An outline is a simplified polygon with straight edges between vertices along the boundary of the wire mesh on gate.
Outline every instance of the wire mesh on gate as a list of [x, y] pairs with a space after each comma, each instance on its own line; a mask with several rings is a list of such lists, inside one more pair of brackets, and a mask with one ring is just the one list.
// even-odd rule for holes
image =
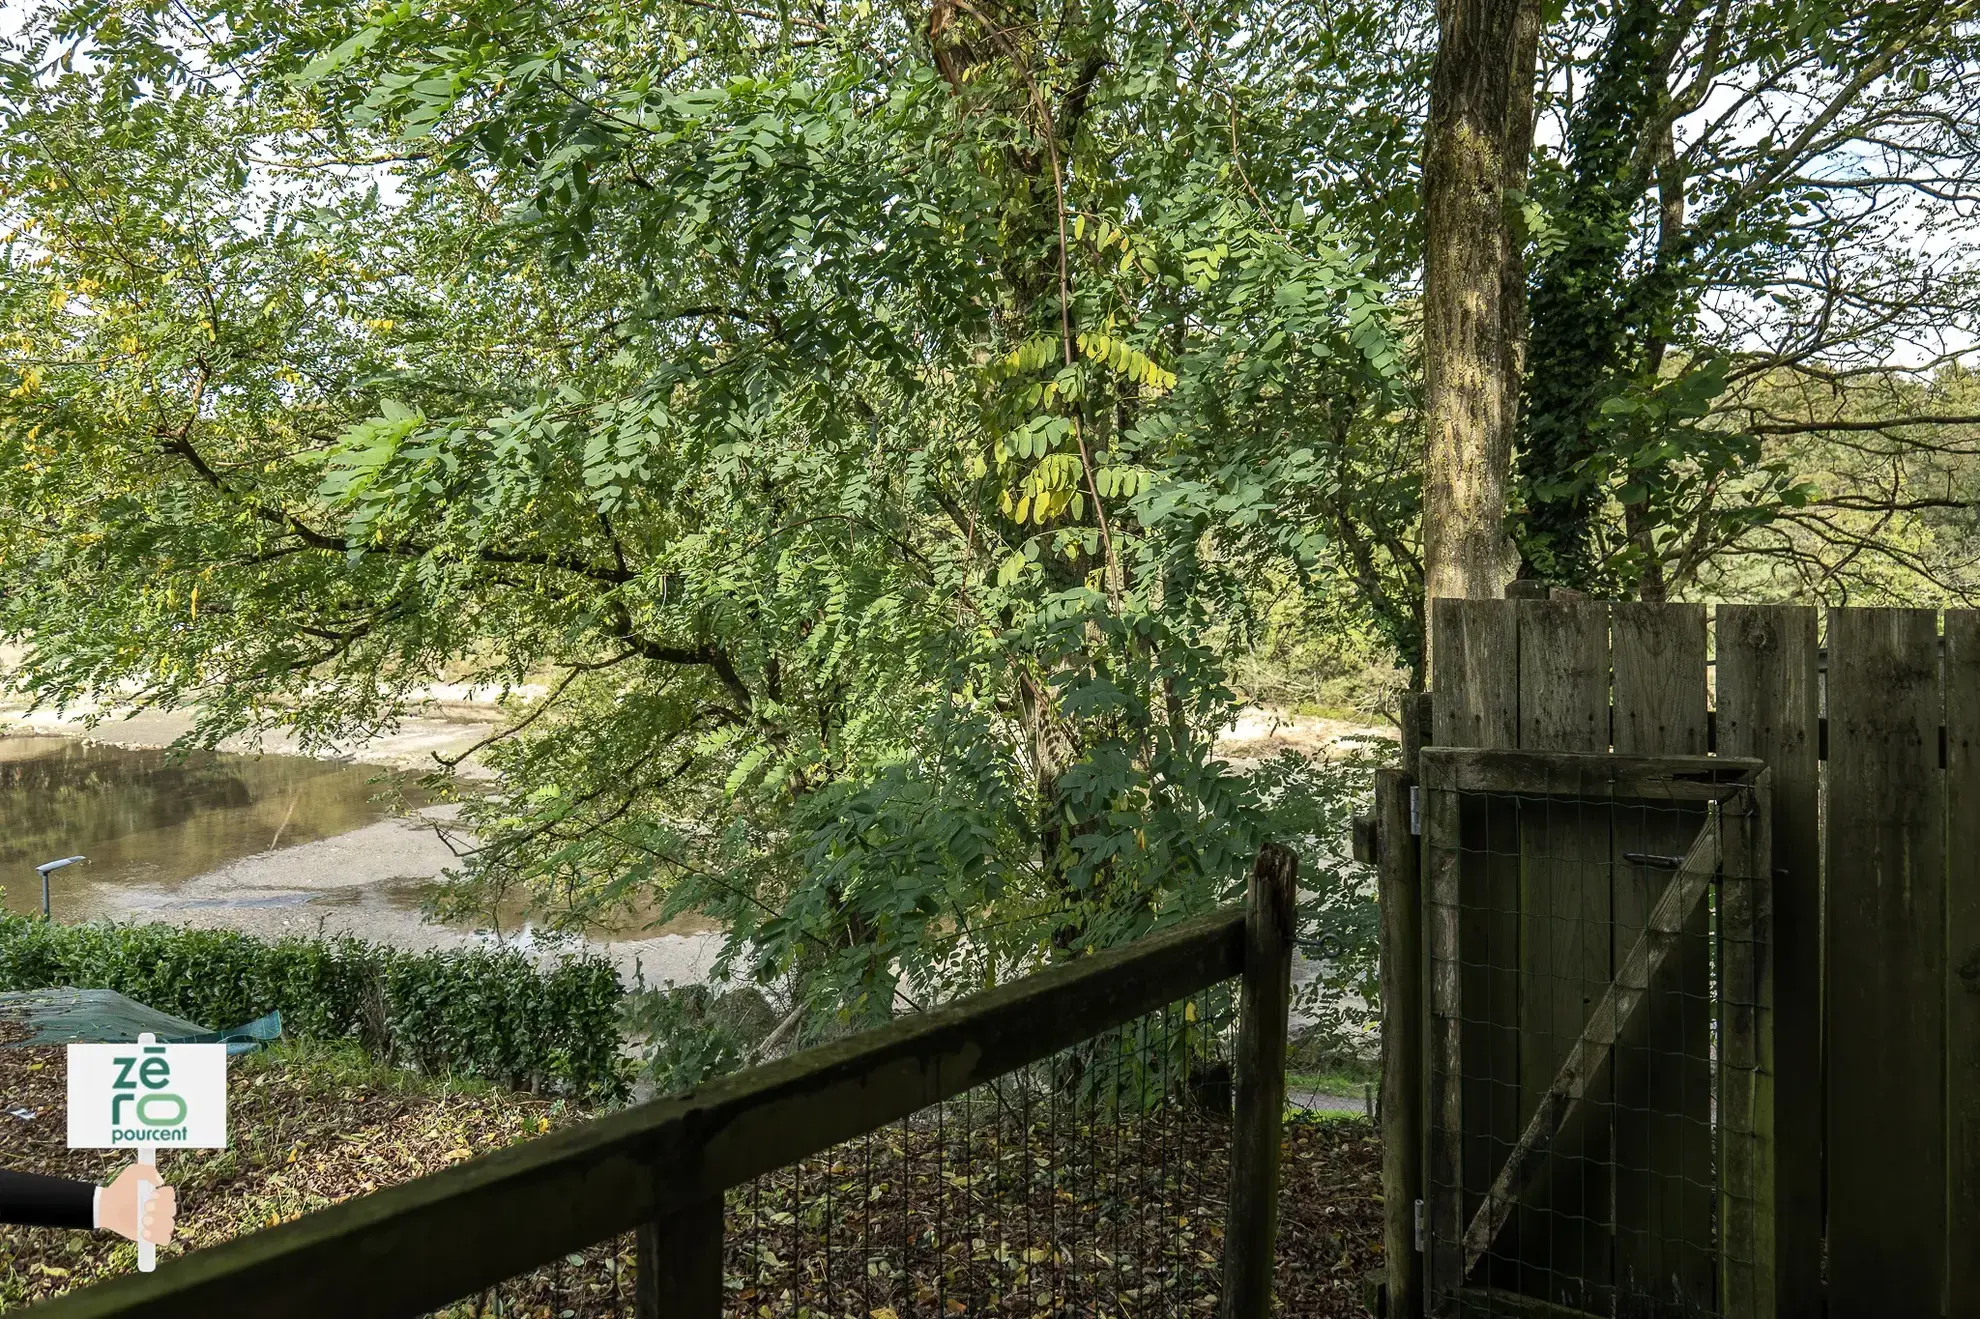
[[[955, 1316], [1196, 1316], [1215, 1306], [1229, 1168], [1230, 1049], [1237, 1025], [1236, 984], [1228, 981], [883, 1128], [730, 1190], [725, 1206], [724, 1315], [737, 1319], [947, 1319]], [[632, 1319], [634, 1251], [628, 1236], [570, 1256], [439, 1311], [450, 1319]]]
[[1764, 1115], [1771, 1101], [1764, 943], [1768, 928], [1765, 841], [1754, 784], [1732, 784], [1717, 794], [1694, 783], [1631, 780], [1626, 795], [1596, 770], [1549, 774], [1506, 791], [1470, 790], [1426, 763], [1423, 814], [1431, 988], [1427, 1280], [1433, 1315], [1531, 1314], [1531, 1298], [1584, 1313], [1612, 1316], [1743, 1316], [1759, 1309], [1769, 1286], [1764, 1202], [1770, 1179]]

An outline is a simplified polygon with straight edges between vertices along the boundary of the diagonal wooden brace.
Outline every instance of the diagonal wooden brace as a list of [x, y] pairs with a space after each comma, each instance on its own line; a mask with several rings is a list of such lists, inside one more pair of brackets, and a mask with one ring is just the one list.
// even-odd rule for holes
[[1491, 1247], [1523, 1190], [1529, 1173], [1537, 1167], [1611, 1053], [1617, 1039], [1648, 996], [1648, 988], [1679, 939], [1689, 915], [1706, 892], [1720, 864], [1719, 817], [1716, 805], [1651, 912], [1645, 927], [1592, 1012], [1584, 1028], [1468, 1226], [1464, 1239], [1464, 1271], [1467, 1277]]

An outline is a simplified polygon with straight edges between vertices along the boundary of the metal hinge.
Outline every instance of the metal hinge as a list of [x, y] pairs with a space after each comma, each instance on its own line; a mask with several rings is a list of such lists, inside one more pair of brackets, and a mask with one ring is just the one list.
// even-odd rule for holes
[[1417, 1253], [1424, 1253], [1427, 1249], [1425, 1202], [1421, 1198], [1414, 1200], [1413, 1213], [1414, 1239], [1414, 1248]]
[[1420, 790], [1419, 786], [1411, 785], [1409, 792], [1410, 832], [1412, 836], [1421, 836], [1420, 799]]

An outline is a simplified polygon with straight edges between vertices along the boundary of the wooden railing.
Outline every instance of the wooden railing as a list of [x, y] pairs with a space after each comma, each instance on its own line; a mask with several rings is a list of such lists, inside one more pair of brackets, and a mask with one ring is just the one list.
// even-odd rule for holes
[[716, 1319], [722, 1311], [723, 1193], [767, 1173], [883, 1127], [1233, 977], [1242, 977], [1240, 1023], [1234, 1065], [1233, 1133], [1220, 1310], [1223, 1319], [1262, 1319], [1269, 1312], [1275, 1237], [1296, 860], [1288, 850], [1268, 845], [1258, 857], [1244, 906], [1212, 912], [1135, 942], [732, 1076], [680, 1096], [649, 1102], [171, 1261], [151, 1274], [120, 1277], [32, 1309], [37, 1319], [205, 1319], [236, 1315], [318, 1319], [420, 1315], [629, 1230], [639, 1234], [634, 1310], [640, 1318]]

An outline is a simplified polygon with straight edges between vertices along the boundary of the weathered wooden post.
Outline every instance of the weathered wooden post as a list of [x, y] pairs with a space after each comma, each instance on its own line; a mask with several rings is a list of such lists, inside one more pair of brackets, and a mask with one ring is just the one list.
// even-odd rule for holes
[[1277, 1227], [1297, 869], [1297, 856], [1282, 845], [1266, 844], [1260, 851], [1248, 888], [1245, 958], [1241, 995], [1241, 1015], [1234, 1070], [1235, 1093], [1228, 1206], [1219, 1319], [1265, 1319], [1270, 1314]]
[[1980, 801], [1980, 610], [1946, 611], [1944, 661], [1946, 768], [1945, 788], [1948, 813], [1948, 936], [1947, 1025], [1951, 1170], [1949, 1216], [1950, 1270], [1946, 1314], [1980, 1314], [1980, 1252], [1971, 1247], [1980, 1237], [1980, 814], [1972, 804]]
[[1381, 923], [1380, 984], [1383, 1029], [1381, 1127], [1383, 1155], [1385, 1319], [1418, 1319], [1422, 1312], [1422, 1262], [1416, 1248], [1416, 1205], [1422, 1194], [1423, 935], [1419, 852], [1411, 825], [1412, 777], [1398, 770], [1382, 770], [1376, 778], [1377, 864]]
[[722, 1271], [724, 1198], [719, 1193], [637, 1229], [634, 1319], [720, 1319], [723, 1311], [723, 1278]]
[[1420, 748], [1432, 737], [1433, 719], [1433, 694], [1429, 691], [1407, 693], [1402, 697], [1399, 711], [1400, 723], [1401, 770], [1414, 778], [1418, 771]]

